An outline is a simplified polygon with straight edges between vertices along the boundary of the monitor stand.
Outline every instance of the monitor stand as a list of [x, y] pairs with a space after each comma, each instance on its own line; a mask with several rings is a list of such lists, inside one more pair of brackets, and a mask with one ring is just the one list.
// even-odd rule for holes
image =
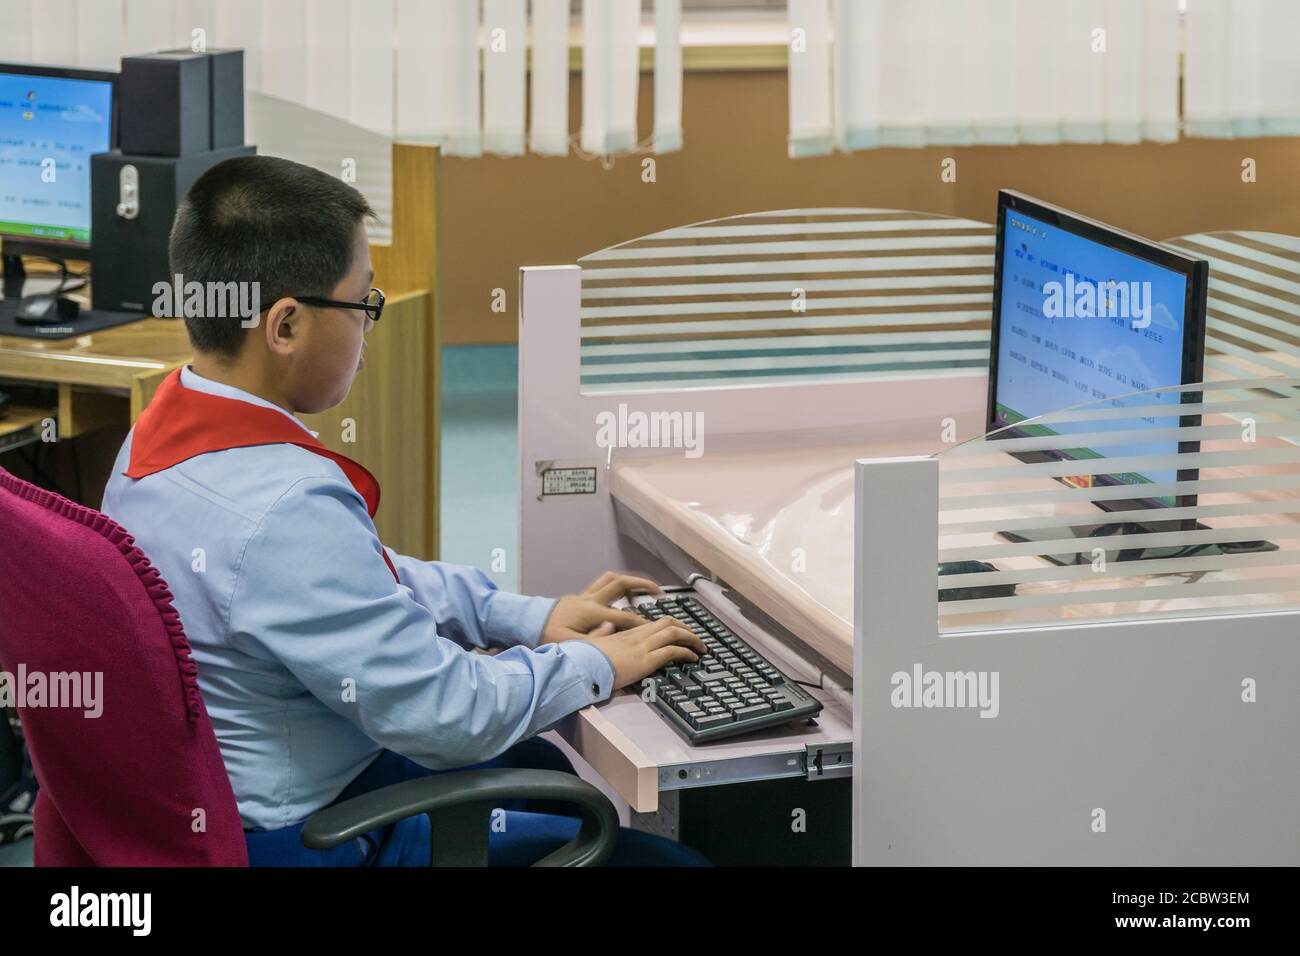
[[26, 274], [21, 255], [17, 254], [6, 254], [0, 256], [3, 260], [3, 299], [20, 299], [26, 279]]
[[[1239, 554], [1279, 550], [1277, 545], [1267, 541], [1247, 541], [1150, 547], [1122, 547], [1123, 536], [1141, 533], [1165, 533], [1192, 530], [1210, 530], [1209, 526], [1194, 521], [1189, 529], [1186, 521], [1172, 520], [1079, 525], [1056, 528], [1042, 528], [1025, 531], [1009, 531], [997, 532], [1003, 539], [1018, 543], [1073, 539], [1096, 541], [1079, 554], [1040, 555], [1046, 560], [1057, 565], [1086, 565], [1092, 562], [1092, 547], [1106, 549], [1106, 561], [1135, 561]], [[1115, 544], [1120, 545], [1120, 551], [1114, 552]], [[1120, 535], [1118, 542], [1111, 540]]]

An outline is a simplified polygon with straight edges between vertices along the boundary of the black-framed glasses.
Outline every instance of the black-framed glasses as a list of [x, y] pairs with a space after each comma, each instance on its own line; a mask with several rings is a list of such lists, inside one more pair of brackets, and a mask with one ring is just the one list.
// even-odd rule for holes
[[373, 322], [378, 322], [382, 314], [385, 303], [385, 295], [380, 289], [372, 288], [363, 302], [345, 302], [314, 297], [302, 296], [291, 296], [298, 301], [311, 306], [365, 311]]

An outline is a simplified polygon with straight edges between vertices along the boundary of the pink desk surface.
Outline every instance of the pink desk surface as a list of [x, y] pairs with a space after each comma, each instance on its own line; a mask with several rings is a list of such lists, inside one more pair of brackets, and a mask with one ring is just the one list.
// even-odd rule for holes
[[852, 669], [854, 463], [856, 459], [930, 454], [938, 450], [939, 442], [895, 441], [709, 453], [695, 460], [673, 455], [614, 460], [609, 483], [613, 496], [848, 675]]
[[[938, 450], [933, 442], [882, 441], [791, 448], [714, 452], [693, 460], [673, 455], [615, 460], [609, 484], [613, 496], [845, 673], [852, 674], [854, 460], [929, 454]], [[1276, 586], [1299, 563], [1300, 535], [1280, 529], [1300, 521], [1293, 488], [1272, 492], [1202, 494], [1201, 505], [1276, 501], [1278, 513], [1208, 520], [1212, 527], [1225, 529], [1244, 524], [1281, 526], [1276, 540], [1283, 553], [1254, 568], [1247, 557], [1214, 561], [1215, 568], [1128, 576], [1084, 577], [1021, 583], [1015, 601], [987, 609], [961, 602], [936, 607], [942, 632], [1216, 613], [1292, 609], [1300, 604], [1300, 577], [1293, 588]], [[1054, 484], [1044, 479], [1002, 483], [996, 490], [1008, 498], [996, 511], [961, 513], [960, 520], [1033, 515], [1016, 504], [1015, 492]], [[1287, 471], [1254, 465], [1202, 469], [1202, 479]], [[941, 536], [940, 548], [1000, 544], [998, 536], [990, 532], [972, 536]], [[1042, 558], [1025, 556], [995, 559], [1001, 571], [1050, 567]], [[1107, 592], [1143, 587], [1141, 599], [1112, 599]], [[1202, 451], [1231, 450], [1237, 444], [1206, 441]], [[1287, 447], [1286, 439], [1260, 439], [1259, 448]], [[1063, 525], [1081, 520], [1079, 512], [1063, 507]], [[1048, 571], [1047, 579], [1072, 573]], [[1097, 514], [1085, 503], [1083, 517]], [[1161, 590], [1165, 584], [1182, 585], [1179, 589]], [[1217, 418], [1207, 418], [1205, 424], [1222, 424]], [[980, 491], [967, 485], [963, 493]]]

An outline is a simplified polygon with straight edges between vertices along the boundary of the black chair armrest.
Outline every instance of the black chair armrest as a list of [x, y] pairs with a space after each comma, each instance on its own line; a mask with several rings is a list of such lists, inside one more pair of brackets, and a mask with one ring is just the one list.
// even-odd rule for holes
[[438, 774], [384, 787], [318, 811], [307, 820], [300, 836], [304, 845], [312, 849], [329, 849], [391, 823], [423, 813], [429, 817], [431, 828], [431, 866], [486, 866], [490, 815], [504, 801], [523, 798], [566, 802], [575, 806], [581, 815], [581, 829], [575, 838], [535, 864], [539, 866], [597, 866], [607, 860], [616, 847], [620, 824], [614, 806], [598, 789], [574, 775], [558, 771], [515, 769], [483, 769]]

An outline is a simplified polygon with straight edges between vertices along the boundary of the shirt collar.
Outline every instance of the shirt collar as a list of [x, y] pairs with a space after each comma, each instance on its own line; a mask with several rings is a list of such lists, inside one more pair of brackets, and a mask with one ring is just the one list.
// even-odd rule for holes
[[297, 417], [283, 408], [260, 397], [233, 386], [208, 379], [193, 371], [191, 367], [187, 365], [182, 367], [180, 379], [181, 385], [186, 388], [275, 410], [289, 418], [314, 437], [318, 434], [309, 430]]

